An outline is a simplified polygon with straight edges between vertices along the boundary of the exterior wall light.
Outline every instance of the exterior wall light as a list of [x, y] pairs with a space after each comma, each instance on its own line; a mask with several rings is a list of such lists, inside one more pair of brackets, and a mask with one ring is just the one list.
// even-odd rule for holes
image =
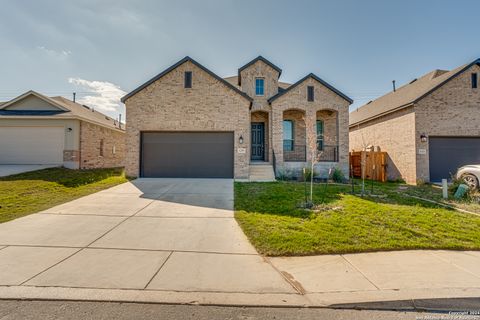
[[427, 136], [425, 134], [421, 134], [420, 137], [421, 142], [425, 142], [423, 143], [427, 142]]
[[71, 132], [73, 129], [69, 127], [68, 129], [67, 127], [68, 132]]
[[242, 144], [243, 144], [244, 141], [243, 136], [244, 135], [240, 135], [239, 139], [239, 143]]

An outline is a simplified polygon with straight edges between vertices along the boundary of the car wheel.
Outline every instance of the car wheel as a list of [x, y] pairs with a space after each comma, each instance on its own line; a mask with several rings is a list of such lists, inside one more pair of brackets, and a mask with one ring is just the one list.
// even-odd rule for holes
[[474, 190], [478, 188], [479, 187], [479, 183], [477, 179], [474, 175], [470, 174], [466, 174], [462, 176], [462, 180], [468, 185], [470, 189], [474, 189]]

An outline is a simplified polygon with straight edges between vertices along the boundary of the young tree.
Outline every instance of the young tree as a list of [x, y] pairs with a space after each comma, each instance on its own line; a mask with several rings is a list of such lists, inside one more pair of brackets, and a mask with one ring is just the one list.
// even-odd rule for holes
[[306, 134], [306, 149], [307, 155], [310, 155], [310, 172], [311, 170], [310, 179], [310, 205], [313, 205], [313, 184], [314, 168], [316, 163], [318, 163], [323, 151], [319, 150], [318, 149], [317, 136], [316, 119], [312, 117], [308, 117], [304, 116], [303, 119], [305, 124]]

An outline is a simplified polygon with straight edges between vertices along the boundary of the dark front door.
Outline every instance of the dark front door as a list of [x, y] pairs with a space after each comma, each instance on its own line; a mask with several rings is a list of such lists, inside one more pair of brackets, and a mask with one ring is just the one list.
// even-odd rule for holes
[[454, 175], [459, 167], [470, 164], [480, 164], [480, 137], [429, 137], [429, 156], [430, 178], [430, 182], [438, 182], [442, 179], [450, 179], [451, 175]]
[[264, 123], [251, 123], [251, 160], [264, 160], [264, 150], [265, 140]]
[[234, 172], [234, 137], [233, 132], [143, 132], [141, 136], [141, 177], [199, 178], [233, 178]]

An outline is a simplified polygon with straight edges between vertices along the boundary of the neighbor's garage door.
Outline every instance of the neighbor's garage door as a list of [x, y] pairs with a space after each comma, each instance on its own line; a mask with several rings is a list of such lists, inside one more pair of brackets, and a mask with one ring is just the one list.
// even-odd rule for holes
[[232, 132], [143, 132], [142, 137], [141, 162], [141, 176], [146, 177], [174, 177], [197, 178], [233, 178], [233, 149], [234, 140]]
[[463, 165], [470, 164], [480, 164], [480, 137], [429, 137], [429, 156], [430, 178], [430, 182], [437, 182], [445, 178], [449, 179], [451, 174], [455, 174], [458, 168]]
[[56, 164], [61, 165], [63, 162], [64, 136], [64, 127], [0, 127], [0, 164]]

